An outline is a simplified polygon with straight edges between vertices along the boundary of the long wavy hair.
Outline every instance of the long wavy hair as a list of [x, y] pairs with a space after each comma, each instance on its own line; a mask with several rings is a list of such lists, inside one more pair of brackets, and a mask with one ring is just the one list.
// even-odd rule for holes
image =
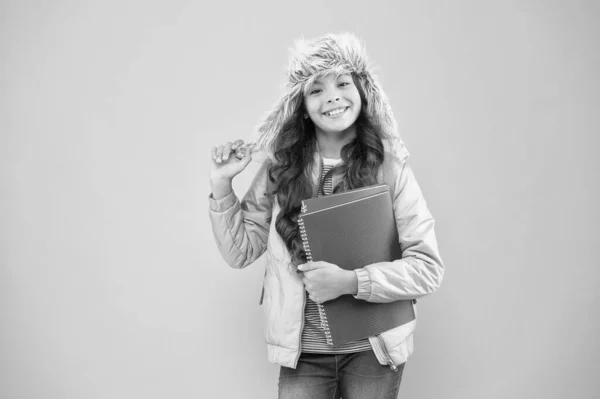
[[[276, 230], [283, 240], [291, 256], [293, 267], [306, 262], [306, 256], [302, 243], [297, 222], [301, 207], [301, 200], [313, 197], [314, 188], [310, 172], [316, 146], [315, 126], [310, 118], [304, 119], [304, 98], [298, 104], [293, 116], [285, 122], [274, 143], [273, 161], [269, 167], [268, 175], [273, 189], [268, 195], [276, 195], [280, 210], [275, 223]], [[341, 150], [342, 163], [330, 170], [328, 174], [340, 173], [342, 177], [333, 192], [341, 192], [377, 183], [377, 173], [384, 159], [384, 147], [382, 137], [382, 129], [378, 121], [373, 119], [366, 111], [368, 106], [361, 77], [351, 74], [361, 99], [361, 110], [356, 121], [356, 138], [344, 146]]]

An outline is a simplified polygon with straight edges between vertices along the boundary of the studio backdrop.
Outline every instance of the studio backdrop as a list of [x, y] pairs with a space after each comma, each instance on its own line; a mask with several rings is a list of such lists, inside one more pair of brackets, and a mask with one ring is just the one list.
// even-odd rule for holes
[[[396, 1], [266, 2], [24, 1], [9, 0], [0, 4], [0, 395], [6, 399], [276, 398], [279, 367], [267, 362], [262, 309], [259, 304], [264, 266], [262, 259], [242, 271], [228, 268], [217, 250], [208, 217], [210, 147], [240, 138], [250, 140], [258, 123], [282, 93], [288, 50], [296, 39], [349, 30], [361, 36], [398, 121], [414, 172], [436, 222], [436, 231], [446, 272], [440, 291], [419, 301], [415, 351], [405, 368], [400, 398], [593, 398], [598, 396], [600, 269], [598, 260], [600, 107], [599, 6], [594, 1]], [[241, 198], [260, 165], [254, 161], [234, 182], [234, 190]]]

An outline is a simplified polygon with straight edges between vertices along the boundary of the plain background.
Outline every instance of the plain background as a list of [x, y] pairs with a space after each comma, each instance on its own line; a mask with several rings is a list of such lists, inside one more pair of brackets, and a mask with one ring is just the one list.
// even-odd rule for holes
[[[264, 266], [262, 260], [241, 272], [228, 267], [217, 252], [208, 217], [209, 148], [229, 140], [253, 137], [254, 127], [280, 97], [289, 48], [298, 36], [313, 37], [329, 32], [352, 31], [361, 35], [396, 115], [415, 172], [433, 215], [447, 275], [439, 292], [420, 301], [414, 354], [406, 367], [400, 398], [590, 398], [598, 396], [600, 276], [598, 257], [600, 109], [599, 2], [589, 1], [436, 1], [225, 2], [89, 1], [2, 1], [0, 11], [0, 194], [0, 397], [10, 399], [201, 398], [276, 398], [278, 367], [267, 362], [259, 297]], [[259, 165], [254, 163], [233, 182], [236, 192], [242, 196]]]

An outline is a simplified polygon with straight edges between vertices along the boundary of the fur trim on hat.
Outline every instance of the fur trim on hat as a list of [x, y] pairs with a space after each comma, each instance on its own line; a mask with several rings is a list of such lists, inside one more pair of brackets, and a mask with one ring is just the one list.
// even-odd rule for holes
[[408, 157], [408, 152], [405, 147], [397, 132], [397, 125], [385, 94], [375, 79], [369, 67], [365, 47], [358, 37], [350, 33], [341, 34], [329, 34], [313, 40], [298, 40], [292, 54], [287, 73], [287, 81], [288, 91], [267, 115], [258, 127], [257, 137], [256, 141], [249, 144], [253, 152], [264, 151], [267, 157], [271, 158], [274, 151], [273, 145], [277, 136], [284, 124], [300, 106], [300, 101], [317, 78], [332, 73], [338, 74], [351, 73], [357, 76], [363, 83], [367, 106], [367, 112], [384, 130], [384, 142], [388, 150], [403, 160]]

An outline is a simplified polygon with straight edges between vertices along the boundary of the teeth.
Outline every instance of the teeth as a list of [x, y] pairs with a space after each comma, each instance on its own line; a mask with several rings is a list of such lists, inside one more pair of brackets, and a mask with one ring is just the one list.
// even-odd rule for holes
[[329, 116], [334, 116], [340, 114], [345, 111], [345, 108], [340, 108], [342, 109], [338, 109], [327, 113], [325, 114]]

